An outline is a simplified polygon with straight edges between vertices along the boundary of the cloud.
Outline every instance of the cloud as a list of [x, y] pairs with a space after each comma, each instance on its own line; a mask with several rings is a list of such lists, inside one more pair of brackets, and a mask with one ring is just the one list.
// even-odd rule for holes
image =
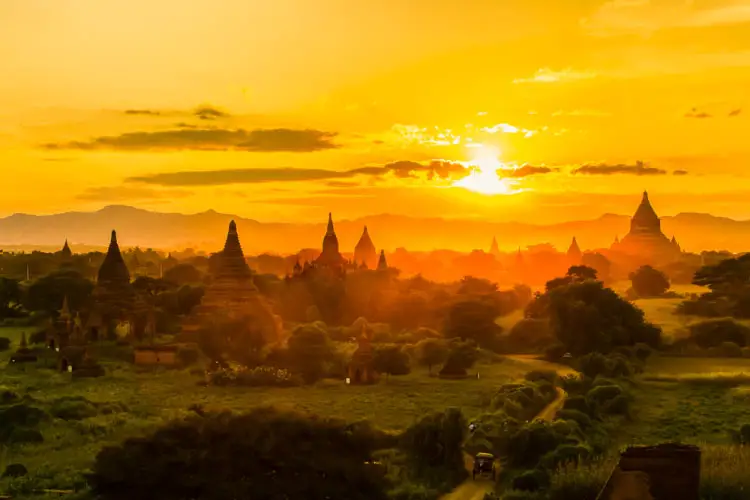
[[264, 183], [271, 182], [292, 182], [345, 179], [360, 176], [381, 177], [390, 174], [400, 179], [414, 179], [424, 176], [429, 180], [450, 178], [467, 176], [470, 170], [460, 163], [441, 160], [434, 160], [425, 164], [412, 161], [399, 161], [383, 165], [362, 167], [343, 171], [303, 168], [252, 168], [200, 171], [188, 171], [161, 173], [143, 176], [130, 177], [125, 181], [165, 186], [197, 186]]
[[148, 132], [130, 132], [115, 136], [104, 136], [85, 141], [73, 141], [65, 143], [54, 143], [42, 145], [47, 149], [57, 150], [66, 149], [89, 150], [114, 150], [135, 151], [142, 150], [163, 151], [186, 150], [234, 150], [260, 152], [309, 152], [337, 148], [332, 140], [337, 134], [318, 130], [262, 129], [247, 131], [241, 129], [233, 130], [213, 128], [204, 128], [200, 129], [182, 129]]
[[81, 200], [92, 201], [120, 201], [154, 199], [168, 199], [191, 196], [192, 192], [181, 190], [162, 190], [145, 187], [123, 186], [104, 186], [100, 187], [90, 187], [76, 197]]
[[571, 173], [575, 174], [596, 175], [606, 175], [625, 174], [641, 176], [646, 175], [662, 175], [668, 172], [662, 169], [647, 166], [642, 162], [637, 162], [633, 165], [621, 164], [586, 164], [574, 169]]
[[218, 109], [210, 106], [201, 106], [194, 111], [192, 114], [202, 120], [214, 120], [220, 118], [224, 118], [230, 116], [229, 114]]
[[673, 175], [680, 176], [687, 175], [689, 171], [685, 170], [679, 169], [672, 171]]
[[686, 119], [687, 118], [694, 118], [701, 119], [710, 118], [713, 116], [712, 115], [704, 111], [699, 111], [695, 108], [692, 108], [689, 112], [685, 114]]
[[346, 188], [357, 187], [361, 185], [357, 182], [353, 181], [330, 181], [325, 184], [328, 186], [336, 188]]
[[559, 171], [559, 169], [545, 166], [536, 166], [526, 164], [514, 169], [507, 169], [499, 170], [498, 172], [501, 177], [521, 178], [539, 174], [545, 174]]
[[136, 115], [155, 116], [159, 116], [162, 114], [160, 111], [148, 109], [128, 109], [123, 112], [127, 115]]
[[50, 162], [66, 162], [73, 161], [73, 158], [55, 157], [46, 157], [48, 158], [43, 158], [43, 161]]
[[552, 70], [548, 68], [540, 68], [531, 78], [520, 78], [512, 80], [514, 84], [531, 83], [554, 83], [568, 81], [574, 81], [590, 79], [596, 77], [596, 73], [585, 71], [576, 71], [570, 68], [568, 68], [558, 71]]
[[175, 127], [187, 129], [195, 129], [200, 128], [196, 125], [184, 122], [179, 122], [174, 124]]
[[740, 115], [742, 111], [742, 109], [735, 109], [731, 111], [730, 111], [728, 115], [730, 117], [735, 117]]

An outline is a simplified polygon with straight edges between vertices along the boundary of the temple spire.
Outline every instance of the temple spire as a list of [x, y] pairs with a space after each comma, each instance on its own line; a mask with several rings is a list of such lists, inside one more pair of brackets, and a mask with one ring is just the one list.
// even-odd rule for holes
[[385, 250], [381, 250], [377, 269], [380, 271], [387, 270], [388, 266], [384, 251]]
[[70, 317], [70, 313], [69, 300], [67, 295], [65, 295], [63, 301], [62, 307], [60, 311], [60, 317], [63, 318], [68, 318]]
[[68, 240], [66, 238], [64, 244], [64, 245], [61, 251], [61, 256], [65, 259], [71, 258], [72, 256], [72, 252], [69, 246]]
[[571, 262], [578, 263], [582, 257], [582, 253], [579, 247], [575, 236], [574, 236], [569, 247], [567, 251], [567, 257]]
[[224, 277], [228, 275], [239, 278], [246, 278], [250, 276], [250, 269], [245, 259], [243, 250], [240, 242], [236, 224], [233, 219], [229, 225], [228, 231], [224, 247], [219, 258], [219, 266], [217, 276]]
[[113, 284], [128, 285], [130, 281], [130, 275], [121, 253], [117, 239], [117, 235], [114, 229], [111, 234], [111, 239], [107, 253], [98, 273], [98, 282], [104, 283], [108, 282]]
[[[330, 211], [328, 221], [326, 235], [333, 235], [335, 234], [333, 221], [332, 218], [332, 214]], [[365, 227], [365, 231], [366, 233], [366, 229]]]
[[354, 262], [360, 264], [366, 268], [374, 268], [377, 264], [378, 254], [374, 244], [369, 234], [367, 226], [364, 226], [363, 232], [358, 242], [355, 247], [354, 254]]
[[499, 248], [496, 237], [494, 235], [493, 238], [490, 249], [490, 254], [497, 256], [500, 254]]

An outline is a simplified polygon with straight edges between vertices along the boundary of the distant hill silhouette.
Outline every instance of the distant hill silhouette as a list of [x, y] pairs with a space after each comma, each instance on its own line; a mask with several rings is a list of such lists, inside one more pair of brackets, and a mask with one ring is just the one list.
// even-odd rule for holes
[[[82, 251], [84, 246], [106, 247], [112, 229], [117, 229], [121, 244], [126, 247], [139, 246], [144, 248], [173, 249], [193, 248], [197, 250], [215, 251], [221, 248], [229, 220], [236, 219], [245, 252], [253, 254], [265, 252], [288, 253], [304, 248], [319, 248], [325, 231], [326, 219], [314, 224], [266, 223], [211, 211], [195, 214], [158, 213], [126, 206], [109, 206], [95, 212], [72, 212], [43, 216], [19, 214], [0, 219], [0, 248], [10, 249], [19, 247], [60, 248], [67, 237], [75, 251]], [[543, 225], [520, 222], [500, 223], [483, 221], [434, 218], [428, 219], [386, 214], [369, 216], [353, 220], [337, 219], [334, 212], [334, 220], [342, 251], [352, 252], [366, 224], [376, 247], [390, 251], [402, 247], [413, 250], [451, 249], [465, 251], [476, 249], [488, 251], [494, 235], [502, 251], [547, 242], [564, 251], [574, 235], [583, 250], [608, 247], [617, 235], [620, 239], [629, 229], [629, 216], [606, 214], [595, 219]], [[682, 248], [688, 251], [717, 250], [743, 251], [750, 250], [750, 221], [740, 221], [698, 213], [682, 213], [675, 216], [662, 218], [662, 228], [668, 237], [675, 235]]]

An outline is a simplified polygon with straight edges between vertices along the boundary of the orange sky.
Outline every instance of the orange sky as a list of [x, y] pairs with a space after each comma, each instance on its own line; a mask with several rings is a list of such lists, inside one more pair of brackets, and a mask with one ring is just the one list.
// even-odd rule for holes
[[189, 0], [1, 0], [0, 5], [0, 215], [97, 209], [108, 204], [128, 204], [160, 211], [195, 212], [213, 209], [266, 221], [321, 220], [331, 210], [339, 219], [382, 213], [550, 222], [595, 217], [604, 212], [631, 213], [646, 188], [661, 216], [690, 211], [750, 219], [747, 164], [750, 157], [750, 0], [317, 0]]

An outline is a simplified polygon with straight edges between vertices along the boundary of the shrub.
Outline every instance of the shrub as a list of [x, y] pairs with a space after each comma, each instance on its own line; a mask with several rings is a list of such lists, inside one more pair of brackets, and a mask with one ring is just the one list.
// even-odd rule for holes
[[722, 342], [718, 347], [721, 356], [726, 357], [742, 357], [743, 353], [742, 348], [734, 342]]
[[578, 464], [581, 460], [585, 460], [590, 457], [591, 451], [585, 446], [578, 444], [563, 444], [543, 457], [541, 462], [542, 466], [549, 470], [555, 470], [561, 465], [573, 463]]
[[47, 337], [47, 332], [44, 330], [38, 330], [34, 332], [29, 336], [29, 344], [42, 344], [46, 343]]
[[57, 400], [53, 403], [50, 409], [50, 414], [57, 418], [68, 421], [71, 420], [81, 420], [95, 416], [99, 413], [95, 405], [89, 401], [84, 399], [72, 399], [65, 398]]
[[524, 318], [515, 324], [505, 339], [506, 345], [511, 352], [536, 352], [553, 342], [553, 338], [548, 319]]
[[538, 469], [533, 470], [526, 470], [512, 480], [512, 485], [513, 489], [521, 491], [537, 491], [546, 487], [549, 483], [549, 475], [543, 471]]
[[10, 349], [11, 341], [9, 338], [4, 337], [0, 337], [0, 352], [9, 350]]
[[556, 341], [545, 349], [544, 357], [548, 360], [553, 362], [557, 362], [567, 353], [567, 349], [564, 344]]
[[630, 274], [629, 278], [631, 279], [634, 292], [637, 296], [646, 298], [649, 297], [657, 297], [661, 296], [669, 289], [670, 285], [669, 280], [664, 273], [650, 266], [646, 265], [641, 267], [634, 272]]
[[564, 409], [557, 412], [557, 418], [566, 420], [570, 420], [576, 422], [581, 429], [587, 429], [591, 427], [593, 423], [590, 417], [586, 414], [582, 412], [577, 410], [568, 409]]
[[598, 407], [620, 395], [623, 394], [623, 389], [617, 385], [605, 385], [594, 387], [587, 393], [586, 398], [589, 407]]
[[21, 427], [16, 427], [11, 432], [7, 440], [8, 443], [13, 444], [41, 443], [45, 440], [39, 430]]
[[563, 409], [568, 410], [575, 410], [588, 415], [590, 411], [590, 409], [585, 397], [581, 396], [571, 396], [566, 398], [563, 405]]
[[528, 381], [533, 382], [546, 381], [552, 384], [556, 383], [558, 379], [557, 373], [553, 370], [532, 370], [526, 374], [524, 378]]
[[258, 387], [293, 387], [301, 384], [301, 380], [286, 369], [265, 366], [261, 366], [251, 369], [243, 368], [235, 369], [229, 368], [217, 370], [210, 375], [210, 383], [220, 386], [232, 385]]
[[0, 478], [13, 477], [20, 477], [24, 476], [28, 474], [26, 467], [22, 464], [17, 463], [13, 463], [6, 466], [6, 467]]

